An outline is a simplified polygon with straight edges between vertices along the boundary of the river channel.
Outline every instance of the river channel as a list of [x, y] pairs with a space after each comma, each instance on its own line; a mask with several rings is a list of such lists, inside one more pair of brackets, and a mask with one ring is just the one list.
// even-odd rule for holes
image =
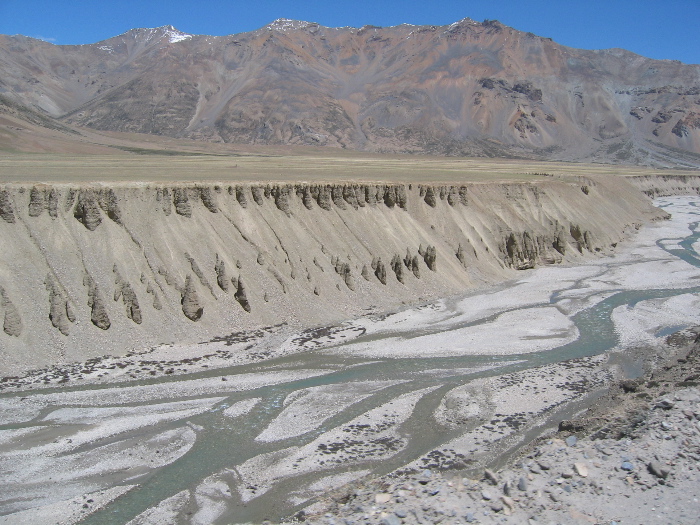
[[614, 257], [600, 257], [575, 267], [552, 266], [524, 272], [521, 278], [492, 288], [383, 316], [370, 316], [333, 326], [291, 334], [277, 327], [245, 342], [246, 348], [284, 346], [283, 355], [252, 364], [217, 368], [189, 374], [105, 384], [70, 385], [0, 394], [0, 523], [67, 523], [104, 524], [147, 523], [239, 523], [281, 519], [307, 506], [326, 491], [352, 481], [405, 468], [483, 468], [591, 401], [611, 378], [641, 374], [642, 348], [660, 347], [665, 335], [700, 323], [700, 197], [668, 197], [655, 203], [671, 213], [673, 219], [642, 228]]

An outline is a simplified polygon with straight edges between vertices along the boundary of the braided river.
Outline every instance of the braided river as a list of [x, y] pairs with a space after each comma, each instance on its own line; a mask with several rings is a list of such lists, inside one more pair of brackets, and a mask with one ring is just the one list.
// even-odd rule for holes
[[598, 257], [578, 266], [549, 266], [522, 272], [518, 280], [382, 316], [371, 315], [337, 325], [295, 333], [284, 326], [270, 327], [245, 336], [217, 338], [192, 350], [192, 355], [256, 354], [267, 358], [228, 366], [225, 358], [186, 374], [174, 373], [128, 380], [118, 372], [139, 367], [170, 367], [167, 347], [146, 355], [103, 361], [85, 374], [104, 374], [104, 380], [50, 384], [0, 392], [0, 523], [70, 523], [101, 524], [190, 523], [194, 524], [275, 521], [313, 505], [315, 498], [347, 483], [403, 469], [459, 469], [468, 471], [501, 465], [516, 449], [582, 409], [599, 395], [610, 380], [639, 375], [645, 365], [663, 357], [665, 336], [700, 323], [700, 197], [669, 197], [656, 200], [673, 218], [643, 227], [611, 257]]

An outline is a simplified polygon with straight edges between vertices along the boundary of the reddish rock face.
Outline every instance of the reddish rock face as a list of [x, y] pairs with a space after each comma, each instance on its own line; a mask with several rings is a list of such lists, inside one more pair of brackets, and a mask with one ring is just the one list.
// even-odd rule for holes
[[253, 32], [220, 37], [182, 35], [172, 28], [136, 29], [98, 43], [84, 46], [58, 46], [21, 36], [0, 36], [0, 88], [8, 98], [71, 123], [106, 130], [138, 132], [206, 140], [246, 143], [321, 145], [371, 151], [522, 157], [669, 165], [699, 165], [700, 144], [700, 66], [648, 59], [620, 49], [589, 51], [563, 47], [549, 39], [521, 32], [493, 21], [481, 23], [466, 19], [449, 26], [417, 26], [329, 28], [306, 22], [278, 21]]

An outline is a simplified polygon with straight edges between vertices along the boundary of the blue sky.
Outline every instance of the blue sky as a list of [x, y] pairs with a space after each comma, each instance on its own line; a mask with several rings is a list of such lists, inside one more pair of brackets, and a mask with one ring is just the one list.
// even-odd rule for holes
[[253, 30], [281, 17], [317, 22], [327, 26], [396, 25], [402, 23], [445, 25], [466, 17], [477, 20], [496, 19], [517, 29], [552, 38], [561, 44], [586, 49], [621, 47], [651, 58], [680, 60], [687, 63], [700, 63], [700, 0], [587, 0], [582, 1], [558, 0], [438, 0], [434, 1], [328, 0], [258, 0], [254, 2], [231, 0], [73, 0], [64, 2], [57, 0], [0, 0], [0, 34], [21, 34], [41, 38], [57, 44], [81, 44], [97, 42], [136, 27], [155, 27], [170, 24], [187, 33], [198, 34], [225, 35]]

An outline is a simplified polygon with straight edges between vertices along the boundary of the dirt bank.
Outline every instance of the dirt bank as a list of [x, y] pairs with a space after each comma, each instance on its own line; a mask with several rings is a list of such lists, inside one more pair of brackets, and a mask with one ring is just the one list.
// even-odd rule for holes
[[486, 284], [516, 277], [518, 270], [562, 262], [572, 263], [611, 252], [644, 222], [665, 217], [640, 191], [619, 177], [543, 177], [536, 181], [453, 185], [389, 184], [157, 184], [139, 183], [31, 185], [7, 184], [0, 187], [0, 315], [4, 320], [0, 338], [0, 374], [9, 375], [50, 365], [78, 362], [108, 354], [121, 355], [160, 344], [187, 344], [284, 323], [293, 327], [311, 327], [453, 295]]

